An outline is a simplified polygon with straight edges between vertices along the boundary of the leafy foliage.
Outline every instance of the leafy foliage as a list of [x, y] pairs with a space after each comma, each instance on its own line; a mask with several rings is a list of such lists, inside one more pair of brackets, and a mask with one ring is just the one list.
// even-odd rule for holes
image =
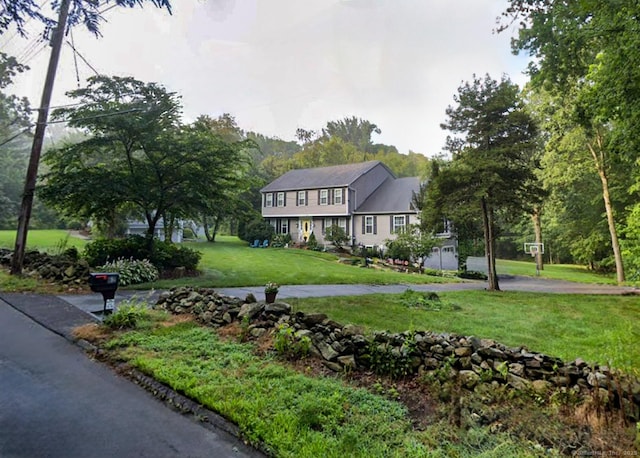
[[499, 82], [486, 75], [483, 79], [475, 77], [473, 81], [463, 84], [454, 98], [458, 105], [447, 107], [447, 121], [441, 126], [450, 132], [446, 146], [452, 155], [452, 161], [434, 169], [428, 187], [427, 198], [423, 210], [423, 221], [432, 227], [440, 223], [444, 217], [452, 221], [456, 227], [469, 225], [471, 221], [481, 220], [485, 242], [485, 251], [489, 259], [489, 289], [499, 289], [497, 275], [495, 271], [495, 250], [498, 233], [498, 214], [507, 220], [530, 209], [531, 205], [541, 200], [543, 193], [534, 171], [537, 166], [534, 156], [537, 128], [530, 114], [525, 110], [517, 86], [504, 75]]
[[309, 236], [309, 237], [306, 243], [306, 247], [311, 250], [318, 251], [322, 251], [323, 247], [319, 245], [319, 244], [315, 235], [316, 234], [312, 232]]
[[149, 315], [149, 311], [147, 306], [145, 303], [134, 300], [127, 302], [123, 302], [118, 306], [116, 311], [104, 318], [103, 324], [112, 329], [135, 329], [139, 326], [141, 322], [147, 319]]
[[139, 260], [130, 258], [128, 259], [120, 258], [98, 267], [97, 270], [108, 272], [115, 272], [119, 274], [119, 285], [126, 286], [133, 284], [152, 282], [156, 281], [159, 277], [158, 269], [147, 259]]
[[325, 229], [324, 239], [334, 244], [335, 247], [339, 249], [341, 248], [350, 241], [350, 237], [346, 233], [344, 229], [338, 225], [331, 225]]
[[286, 324], [281, 325], [279, 325], [274, 336], [274, 348], [279, 355], [284, 358], [294, 360], [307, 357], [309, 353], [312, 344], [311, 339], [307, 336], [297, 337], [294, 331], [296, 330]]
[[85, 129], [92, 135], [89, 139], [49, 151], [44, 158], [50, 169], [38, 194], [47, 202], [67, 215], [112, 221], [117, 214], [127, 211], [145, 219], [148, 227], [147, 234], [152, 237], [161, 217], [167, 224], [176, 218], [197, 217], [228, 197], [227, 189], [233, 189], [243, 177], [245, 143], [229, 143], [209, 129], [206, 124], [198, 121], [191, 125], [180, 125], [180, 98], [157, 83], [146, 83], [130, 78], [98, 76], [90, 79], [87, 87], [71, 91], [68, 96], [79, 101], [78, 105], [55, 110], [53, 116], [58, 119], [66, 119], [70, 126]]
[[271, 240], [274, 235], [274, 231], [273, 226], [266, 222], [261, 219], [255, 220], [249, 223], [239, 235], [242, 240], [252, 243], [256, 240], [258, 240], [262, 243], [263, 240]]
[[277, 234], [273, 236], [273, 240], [270, 244], [271, 247], [277, 248], [281, 248], [291, 243], [292, 239], [290, 234], [286, 233], [288, 234]]
[[99, 239], [86, 245], [83, 254], [91, 266], [103, 265], [109, 261], [119, 259], [148, 260], [161, 271], [173, 269], [177, 267], [183, 267], [189, 270], [196, 270], [202, 253], [183, 246], [178, 246], [169, 242], [150, 239], [140, 236], [130, 236], [123, 239]]
[[394, 259], [398, 259], [410, 261], [421, 261], [430, 254], [433, 248], [438, 242], [431, 234], [421, 230], [418, 225], [411, 225], [397, 234], [395, 239], [388, 240], [384, 241], [387, 248], [386, 256]]
[[[45, 2], [38, 4], [33, 0], [0, 0], [0, 31], [6, 30], [11, 24], [15, 25], [20, 35], [26, 36], [25, 25], [29, 19], [36, 19], [44, 24], [47, 31], [55, 26], [56, 22], [42, 13], [41, 9]], [[97, 2], [82, 0], [71, 0], [68, 22], [68, 26], [72, 26], [83, 23], [88, 30], [95, 35], [100, 35], [99, 25], [102, 20], [101, 11], [105, 10], [106, 4], [113, 3], [118, 6], [129, 7], [142, 6], [145, 0], [108, 0], [104, 2]], [[171, 5], [169, 0], [148, 0], [155, 6], [159, 8], [166, 8], [171, 14]], [[60, 0], [51, 0], [51, 5], [54, 9], [59, 8]]]
[[5, 88], [11, 85], [13, 78], [19, 73], [25, 72], [28, 68], [18, 63], [15, 58], [4, 53], [0, 52], [0, 228], [13, 228], [16, 224], [24, 182], [30, 145], [30, 120], [29, 115], [30, 109], [28, 100], [4, 92]]

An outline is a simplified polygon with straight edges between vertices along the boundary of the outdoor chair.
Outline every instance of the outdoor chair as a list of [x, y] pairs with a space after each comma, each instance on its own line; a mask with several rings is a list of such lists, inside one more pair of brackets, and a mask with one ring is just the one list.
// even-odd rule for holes
[[260, 241], [256, 239], [257, 240], [254, 240], [253, 244], [249, 245], [251, 248], [256, 248], [260, 246]]
[[265, 248], [269, 246], [269, 242], [268, 240], [264, 240], [262, 246], [260, 247]]

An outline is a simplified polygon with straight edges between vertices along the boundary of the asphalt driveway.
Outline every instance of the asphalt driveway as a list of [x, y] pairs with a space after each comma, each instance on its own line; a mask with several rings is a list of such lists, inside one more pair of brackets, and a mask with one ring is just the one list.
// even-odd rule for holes
[[[142, 388], [119, 376], [109, 368], [88, 358], [79, 347], [37, 323], [0, 299], [0, 455], [4, 458], [46, 458], [177, 457], [246, 457], [260, 455], [229, 434], [204, 427], [193, 419], [169, 408], [154, 398]], [[38, 319], [45, 322], [49, 315], [64, 332], [63, 319], [55, 314], [65, 315], [64, 306], [46, 298]], [[84, 312], [76, 315], [70, 310], [70, 322], [82, 321]], [[31, 312], [38, 309], [37, 300], [31, 299]], [[11, 297], [19, 303], [19, 294]]]

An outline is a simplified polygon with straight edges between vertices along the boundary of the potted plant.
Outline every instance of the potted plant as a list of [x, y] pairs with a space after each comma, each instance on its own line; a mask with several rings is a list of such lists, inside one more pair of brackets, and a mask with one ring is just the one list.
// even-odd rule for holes
[[279, 290], [279, 286], [277, 283], [273, 282], [268, 282], [265, 286], [264, 293], [265, 291], [265, 299], [267, 303], [271, 303], [275, 302], [276, 297]]

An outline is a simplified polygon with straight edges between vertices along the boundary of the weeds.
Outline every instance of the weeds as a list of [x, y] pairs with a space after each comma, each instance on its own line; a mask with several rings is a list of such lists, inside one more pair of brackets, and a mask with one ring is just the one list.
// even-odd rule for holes
[[304, 358], [307, 357], [311, 348], [311, 339], [307, 336], [296, 337], [295, 330], [285, 323], [277, 327], [274, 339], [274, 347], [276, 351], [280, 356], [291, 360]]
[[115, 330], [130, 329], [136, 329], [145, 321], [149, 321], [150, 315], [149, 310], [146, 302], [137, 298], [133, 298], [121, 302], [116, 311], [104, 317], [103, 324], [108, 327]]

